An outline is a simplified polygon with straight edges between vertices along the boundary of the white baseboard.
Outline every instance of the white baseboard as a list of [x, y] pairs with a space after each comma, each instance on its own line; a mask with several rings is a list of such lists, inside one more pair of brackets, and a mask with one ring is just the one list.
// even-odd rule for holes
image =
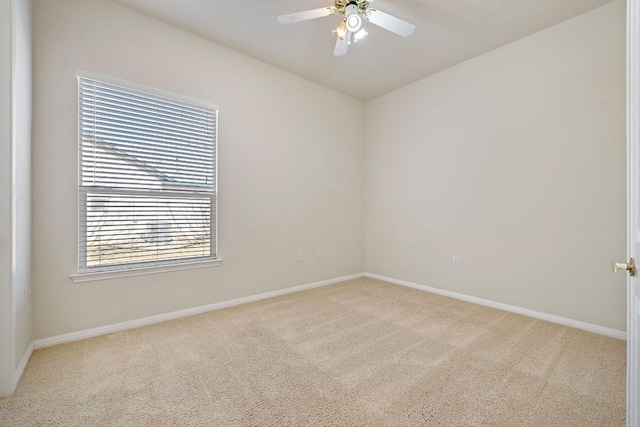
[[30, 346], [14, 376], [14, 381], [16, 385], [22, 375], [33, 350], [135, 328], [189, 316], [249, 303], [337, 283], [362, 277], [367, 277], [465, 301], [523, 315], [623, 340], [627, 337], [626, 332], [544, 313], [532, 310], [479, 298], [405, 281], [370, 273], [360, 273], [265, 293], [207, 305], [134, 320], [65, 334], [37, 340]]
[[627, 340], [627, 332], [591, 324], [540, 312], [524, 308], [483, 299], [458, 293], [422, 285], [402, 280], [395, 279], [375, 274], [365, 273], [366, 277], [380, 280], [448, 297], [498, 309], [567, 326], [623, 340]]
[[24, 373], [28, 363], [33, 353], [34, 349], [34, 342], [31, 342], [27, 350], [23, 356], [19, 365], [15, 371], [13, 375], [13, 390], [15, 391], [16, 388]]
[[135, 328], [212, 311], [280, 296], [354, 279], [364, 277], [365, 273], [361, 273], [352, 275], [331, 279], [260, 294], [183, 310], [168, 313], [104, 326], [41, 339], [34, 341], [35, 349], [39, 349], [47, 347], [79, 340]]

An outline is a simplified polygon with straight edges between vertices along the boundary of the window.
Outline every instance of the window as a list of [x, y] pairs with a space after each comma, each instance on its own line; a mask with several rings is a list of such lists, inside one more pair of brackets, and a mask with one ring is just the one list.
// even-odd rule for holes
[[79, 273], [136, 268], [216, 259], [216, 155], [217, 107], [203, 102], [128, 83], [82, 73], [78, 75], [79, 89]]

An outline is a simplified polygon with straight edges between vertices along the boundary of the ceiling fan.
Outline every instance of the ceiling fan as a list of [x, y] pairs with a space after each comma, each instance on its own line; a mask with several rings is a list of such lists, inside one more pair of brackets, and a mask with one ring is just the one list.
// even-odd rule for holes
[[345, 55], [351, 42], [356, 43], [368, 34], [362, 26], [364, 20], [404, 37], [411, 35], [415, 29], [415, 25], [375, 9], [369, 8], [369, 3], [375, 0], [335, 0], [335, 5], [286, 15], [279, 16], [278, 21], [283, 24], [287, 24], [324, 17], [338, 13], [343, 14], [344, 18], [333, 32], [337, 39], [334, 51], [335, 56]]

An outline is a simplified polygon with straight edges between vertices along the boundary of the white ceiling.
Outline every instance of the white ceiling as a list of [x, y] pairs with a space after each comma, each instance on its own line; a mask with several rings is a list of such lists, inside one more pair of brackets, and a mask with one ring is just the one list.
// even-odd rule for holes
[[336, 38], [331, 32], [341, 20], [338, 14], [323, 18], [286, 25], [277, 22], [278, 15], [333, 5], [332, 0], [113, 0], [119, 3], [305, 78], [362, 100], [369, 100], [466, 60], [504, 45], [612, 1], [608, 0], [375, 0], [370, 6], [418, 25], [416, 31], [406, 39], [365, 22], [369, 34], [364, 40], [350, 47], [347, 55], [342, 57], [332, 56]]

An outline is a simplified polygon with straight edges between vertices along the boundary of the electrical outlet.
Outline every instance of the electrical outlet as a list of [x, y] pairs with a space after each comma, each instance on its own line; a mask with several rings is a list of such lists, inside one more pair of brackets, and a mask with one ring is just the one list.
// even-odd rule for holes
[[297, 254], [297, 262], [302, 262], [303, 258], [303, 253], [300, 251], [298, 251]]
[[460, 266], [460, 257], [458, 256], [453, 256], [453, 262], [452, 260], [453, 266], [457, 267]]
[[318, 249], [316, 253], [316, 257], [318, 260], [322, 259], [322, 250], [320, 249]]

